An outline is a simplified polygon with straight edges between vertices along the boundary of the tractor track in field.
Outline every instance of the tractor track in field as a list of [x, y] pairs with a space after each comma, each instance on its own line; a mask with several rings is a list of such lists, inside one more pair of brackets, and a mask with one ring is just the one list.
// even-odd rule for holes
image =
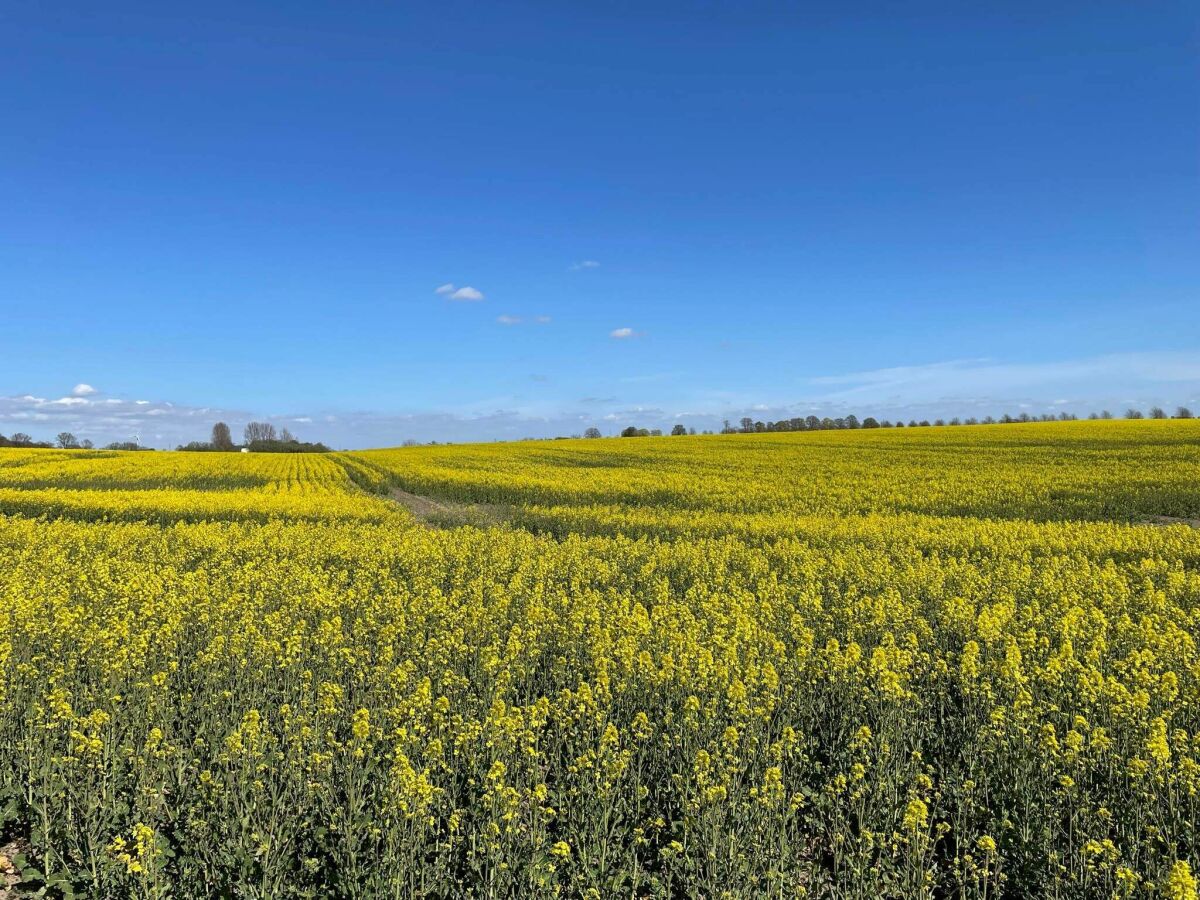
[[1140, 524], [1164, 527], [1174, 525], [1184, 525], [1196, 529], [1200, 529], [1200, 518], [1175, 517], [1171, 516], [1155, 515], [1157, 516], [1151, 516], [1141, 521]]
[[437, 499], [392, 487], [387, 496], [405, 509], [423, 526], [437, 528], [447, 528], [469, 525], [483, 528], [500, 524], [506, 521], [509, 517], [505, 508], [494, 504], [468, 503]]

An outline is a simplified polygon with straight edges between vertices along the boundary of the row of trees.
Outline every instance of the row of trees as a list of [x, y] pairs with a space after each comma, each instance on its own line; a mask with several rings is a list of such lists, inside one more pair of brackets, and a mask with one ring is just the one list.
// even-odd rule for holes
[[20, 432], [16, 432], [10, 437], [6, 437], [0, 433], [0, 447], [41, 448], [48, 448], [52, 446], [49, 442], [42, 442], [34, 441], [30, 435]]
[[[742, 418], [735, 429], [726, 419], [721, 433], [759, 433], [763, 432], [871, 428], [906, 427], [904, 421], [877, 420], [869, 415], [860, 422], [854, 414], [841, 418], [820, 418], [813, 416], [768, 422], [756, 421], [748, 417]], [[1023, 412], [1016, 416], [1005, 414], [998, 418], [987, 416], [981, 419], [973, 417], [927, 420], [909, 420], [907, 427], [1009, 424], [1036, 422], [1073, 421], [1080, 417], [1072, 413], [1063, 412], [1056, 415], [1049, 413], [1038, 415]], [[1091, 420], [1114, 419], [1113, 415], [1108, 409], [1097, 413], [1090, 413], [1087, 418]], [[1156, 419], [1170, 418], [1161, 407], [1153, 407], [1149, 412], [1149, 418]], [[1125, 419], [1146, 419], [1142, 411], [1132, 408], [1125, 411]], [[1189, 408], [1180, 406], [1173, 418], [1189, 419], [1194, 416]]]
[[[764, 422], [743, 416], [736, 427], [725, 419], [721, 434], [780, 432], [875, 428], [1009, 424], [1077, 420], [1078, 415], [1067, 413], [1035, 415], [1025, 412], [1015, 416], [1006, 414], [999, 417], [934, 419], [910, 420], [907, 424], [903, 421], [878, 420], [870, 415], [860, 421], [854, 414], [836, 418], [811, 416]], [[1188, 407], [1179, 406], [1173, 416], [1169, 416], [1162, 407], [1152, 407], [1147, 415], [1140, 410], [1131, 408], [1124, 413], [1125, 419], [1164, 419], [1168, 418], [1191, 419], [1194, 415]], [[662, 436], [662, 429], [648, 429], [631, 426], [620, 431], [620, 437]], [[673, 436], [696, 434], [696, 430], [677, 423], [669, 433]], [[1091, 413], [1086, 417], [1091, 420], [1114, 419], [1113, 413], [1105, 410]], [[598, 438], [602, 436], [599, 430], [593, 427], [584, 432], [584, 438]]]
[[[54, 443], [43, 441], [36, 441], [28, 434], [21, 432], [14, 433], [9, 438], [0, 433], [0, 447], [25, 448], [42, 448], [81, 449], [90, 450], [96, 447], [90, 439], [77, 439], [72, 432], [65, 431], [58, 434]], [[105, 446], [105, 450], [139, 450], [148, 449], [132, 441], [127, 442], [113, 442]]]
[[[325, 444], [299, 441], [286, 427], [277, 432], [274, 426], [267, 422], [250, 422], [243, 430], [244, 444], [240, 446], [234, 443], [229, 425], [218, 421], [213, 427], [210, 442], [193, 442], [176, 448], [180, 450], [232, 452], [245, 448], [255, 452], [330, 452]], [[36, 441], [28, 434], [21, 432], [15, 433], [9, 438], [0, 433], [0, 447], [31, 448], [94, 449], [94, 443], [88, 439], [78, 439], [73, 432], [63, 431], [58, 434], [55, 442]], [[117, 441], [104, 446], [108, 450], [148, 450], [135, 441]]]
[[[661, 429], [648, 429], [631, 426], [620, 431], [620, 437], [631, 437], [662, 436], [663, 432]], [[681, 424], [676, 424], [670, 432], [671, 436], [693, 435], [697, 433], [695, 428], [688, 428]], [[597, 428], [590, 428], [585, 432], [584, 437], [593, 438], [602, 436]]]
[[[245, 449], [255, 452], [329, 452], [330, 448], [322, 443], [300, 442], [285, 426], [278, 433], [272, 423], [255, 421], [247, 424], [243, 430], [244, 444], [234, 444], [230, 427], [222, 421], [214, 424], [209, 442], [194, 441], [175, 449], [202, 452], [233, 452]], [[903, 421], [878, 420], [870, 416], [860, 420], [854, 414], [837, 418], [810, 416], [763, 422], [744, 416], [736, 427], [725, 419], [721, 434], [906, 427]], [[1023, 412], [1016, 416], [1005, 414], [1000, 417], [960, 418], [908, 421], [907, 427], [1007, 424], [1075, 420], [1079, 417], [1070, 413], [1033, 415]], [[0, 433], [0, 447], [31, 448], [94, 449], [93, 441], [86, 439], [80, 440], [71, 432], [66, 431], [58, 433], [55, 443], [36, 441], [26, 433], [19, 432], [7, 437]], [[1179, 406], [1172, 417], [1161, 407], [1155, 406], [1146, 413], [1132, 407], [1124, 412], [1125, 419], [1192, 419], [1194, 414], [1187, 406]], [[619, 433], [621, 437], [662, 436], [663, 430], [628, 426]], [[149, 450], [132, 440], [107, 444], [105, 450]], [[670, 431], [671, 436], [696, 435], [697, 430], [677, 423]], [[1114, 415], [1107, 410], [1087, 415], [1090, 420], [1114, 419]], [[589, 427], [581, 436], [591, 439], [603, 437], [599, 428]], [[415, 445], [415, 441], [406, 441], [404, 446]]]
[[244, 443], [240, 446], [234, 443], [230, 428], [225, 422], [218, 422], [213, 426], [209, 443], [197, 441], [177, 447], [178, 450], [201, 452], [233, 452], [245, 449], [254, 452], [329, 452], [330, 448], [322, 443], [300, 442], [285, 426], [277, 433], [275, 427], [271, 423], [254, 421], [247, 424], [243, 430]]

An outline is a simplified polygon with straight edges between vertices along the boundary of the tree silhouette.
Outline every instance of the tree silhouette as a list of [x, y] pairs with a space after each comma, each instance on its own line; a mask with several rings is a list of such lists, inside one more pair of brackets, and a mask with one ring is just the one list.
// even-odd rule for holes
[[229, 427], [225, 422], [218, 422], [212, 427], [211, 442], [215, 449], [222, 451], [230, 451], [234, 449], [234, 446]]

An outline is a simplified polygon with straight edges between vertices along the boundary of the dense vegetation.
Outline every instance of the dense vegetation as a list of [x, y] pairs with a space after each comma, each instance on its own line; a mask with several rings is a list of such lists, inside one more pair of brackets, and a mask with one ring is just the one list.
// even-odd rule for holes
[[331, 448], [320, 442], [303, 442], [298, 440], [285, 427], [278, 435], [272, 424], [264, 422], [251, 422], [244, 428], [244, 443], [240, 446], [234, 444], [229, 426], [223, 422], [218, 422], [213, 427], [210, 440], [206, 442], [194, 441], [175, 449], [193, 452], [233, 452], [243, 449], [257, 453], [329, 453]]
[[[1200, 843], [1200, 530], [1149, 518], [1200, 516], [1200, 422], [1146, 420], [434, 447], [317, 455], [155, 454], [20, 449], [0, 451], [0, 591], [7, 601], [0, 643], [0, 808], [31, 885], [97, 897], [1110, 897], [1194, 898]], [[490, 526], [430, 528], [388, 499], [393, 488], [486, 511]]]

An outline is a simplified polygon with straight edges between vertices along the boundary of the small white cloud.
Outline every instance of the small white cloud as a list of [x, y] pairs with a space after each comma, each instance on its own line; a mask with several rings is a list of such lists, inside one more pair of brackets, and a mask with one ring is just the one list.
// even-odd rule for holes
[[484, 300], [484, 294], [480, 291], [470, 286], [465, 286], [454, 291], [448, 295], [448, 299], [455, 301], [475, 302]]
[[522, 320], [521, 317], [509, 315], [501, 315], [497, 317], [497, 322], [503, 325], [510, 326], [520, 324]]
[[455, 290], [455, 285], [452, 283], [446, 283], [436, 288], [435, 293], [443, 296], [452, 294]]
[[570, 268], [571, 271], [578, 271], [586, 269], [592, 269], [599, 268], [601, 264], [595, 260], [584, 260], [574, 264]]
[[72, 390], [72, 395], [76, 397], [85, 397], [97, 393], [97, 389], [90, 385], [85, 383], [78, 383]]
[[141, 406], [147, 405], [151, 402], [147, 400], [137, 400], [136, 399], [135, 404]]
[[539, 315], [535, 317], [534, 321], [539, 324], [549, 324], [552, 320], [551, 316], [547, 315]]
[[621, 327], [610, 332], [610, 337], [616, 339], [627, 339], [635, 337], [637, 335], [632, 328], [626, 327]]

